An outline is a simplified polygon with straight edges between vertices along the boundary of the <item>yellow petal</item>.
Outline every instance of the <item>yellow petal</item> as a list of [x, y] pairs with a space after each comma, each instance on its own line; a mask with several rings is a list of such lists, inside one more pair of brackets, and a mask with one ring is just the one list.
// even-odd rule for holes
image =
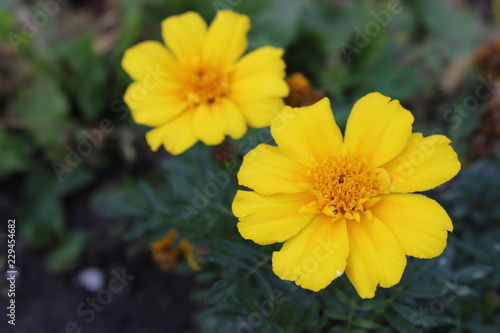
[[403, 108], [397, 100], [390, 101], [389, 97], [384, 96], [379, 93], [370, 93], [356, 102], [349, 117], [346, 128], [345, 138], [345, 142], [351, 154], [355, 155], [362, 158], [367, 158], [369, 163], [375, 168], [389, 161], [399, 154], [405, 146], [411, 134], [412, 124], [414, 119], [411, 113], [407, 110]]
[[140, 80], [144, 79], [149, 80], [161, 80], [171, 72], [176, 67], [177, 63], [172, 54], [160, 43], [156, 41], [144, 41], [126, 50], [121, 63], [124, 70], [135, 80]]
[[248, 54], [238, 61], [234, 68], [232, 75], [233, 82], [230, 92], [230, 97], [234, 100], [243, 102], [246, 101], [253, 101], [257, 98], [286, 97], [289, 92], [289, 88], [284, 79], [285, 73], [285, 64], [281, 57], [283, 53], [283, 50], [270, 47], [263, 47]]
[[265, 46], [248, 53], [237, 62], [234, 67], [233, 80], [237, 81], [244, 78], [260, 73], [270, 73], [277, 74], [284, 78], [285, 74], [285, 63], [282, 58], [283, 54], [283, 49]]
[[243, 53], [246, 49], [247, 45], [247, 40], [246, 35], [250, 27], [250, 22], [248, 17], [229, 10], [218, 11], [214, 20], [211, 24], [207, 33], [203, 53], [204, 60], [213, 64], [226, 65], [234, 63]]
[[194, 134], [192, 127], [194, 110], [190, 109], [185, 111], [177, 117], [163, 126], [153, 129], [146, 133], [146, 139], [152, 151], [155, 151], [163, 144], [168, 152], [174, 155], [177, 155], [182, 153], [196, 143], [197, 139]]
[[382, 200], [371, 208], [373, 215], [383, 222], [389, 228], [399, 241], [404, 250], [406, 255], [422, 258], [432, 258], [441, 254], [446, 246], [447, 241], [448, 231], [453, 230], [452, 222], [445, 210], [435, 201], [422, 195], [414, 194], [389, 194], [381, 196]]
[[303, 186], [311, 181], [306, 174], [309, 168], [283, 155], [278, 147], [272, 146], [265, 144], [259, 144], [256, 148], [245, 155], [242, 165], [238, 174], [238, 180], [240, 185], [246, 186], [262, 194], [291, 193], [299, 193], [308, 190]]
[[162, 37], [168, 47], [174, 54], [178, 61], [183, 64], [190, 63], [197, 57], [201, 56], [202, 51], [207, 31], [207, 27], [205, 22], [201, 16], [195, 12], [185, 12], [187, 13], [166, 18], [162, 23]]
[[320, 214], [299, 233], [294, 237], [286, 241], [279, 252], [274, 252], [272, 262], [273, 266], [273, 270], [281, 279], [293, 281], [298, 285], [308, 290], [318, 291], [329, 285], [333, 280], [342, 275], [346, 266], [346, 259], [349, 254], [349, 241], [347, 236], [346, 223], [344, 219], [334, 222], [332, 222], [330, 217]]
[[399, 242], [389, 228], [374, 216], [371, 220], [361, 218], [361, 222], [351, 222], [347, 224], [350, 247], [350, 252], [347, 261], [346, 274], [361, 298], [370, 298], [374, 297], [377, 285], [387, 288], [392, 286], [399, 282], [403, 273], [406, 263], [406, 258]]
[[239, 218], [238, 229], [241, 235], [246, 239], [250, 239], [259, 244], [265, 245], [277, 242], [282, 242], [294, 236], [308, 224], [313, 219], [316, 214], [298, 214], [299, 209], [310, 201], [311, 197], [307, 194], [281, 194], [266, 196], [254, 192], [244, 191], [238, 191], [232, 204], [233, 213]]
[[260, 128], [269, 126], [273, 117], [280, 111], [283, 109], [284, 105], [283, 99], [279, 97], [277, 98], [269, 98], [257, 99], [257, 98], [250, 100], [238, 101], [237, 96], [234, 100], [242, 111], [244, 117], [249, 126], [257, 128]]
[[194, 114], [193, 123], [193, 129], [195, 134], [204, 144], [209, 145], [216, 145], [220, 143], [224, 140], [224, 134], [219, 122], [214, 121], [214, 117], [220, 116], [217, 112], [217, 108], [210, 104], [199, 104], [196, 109]]
[[460, 164], [457, 155], [453, 149], [449, 144], [450, 140], [444, 136], [440, 135], [434, 135], [424, 138], [421, 133], [414, 133], [401, 153], [395, 158], [384, 165], [382, 167], [388, 171], [392, 181], [390, 189], [391, 192], [406, 192], [425, 191], [436, 187], [446, 182], [455, 176], [460, 171]]
[[228, 135], [234, 139], [240, 139], [246, 132], [247, 128], [245, 120], [241, 110], [235, 103], [230, 100], [226, 98], [222, 98], [213, 104], [213, 120], [221, 130], [224, 134]]
[[315, 166], [322, 162], [325, 157], [336, 152], [340, 152], [342, 144], [342, 136], [333, 116], [328, 98], [324, 98], [313, 105], [301, 108], [291, 108], [287, 106], [272, 119], [271, 130], [273, 137], [283, 153], [288, 156], [308, 166]]
[[287, 97], [289, 90], [289, 88], [281, 74], [278, 74], [266, 72], [267, 73], [260, 73], [237, 80], [232, 83], [229, 97], [237, 101], [251, 101], [257, 98], [276, 97]]
[[182, 100], [174, 93], [176, 85], [165, 82], [156, 86], [151, 87], [146, 85], [141, 81], [130, 84], [125, 93], [124, 99], [128, 106], [134, 119], [137, 123], [154, 127], [159, 126], [176, 117], [188, 107], [188, 103]]

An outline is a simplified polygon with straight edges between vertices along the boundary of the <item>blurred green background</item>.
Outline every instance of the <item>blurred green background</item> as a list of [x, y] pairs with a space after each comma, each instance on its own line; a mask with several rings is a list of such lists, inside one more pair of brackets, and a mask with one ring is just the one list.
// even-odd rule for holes
[[[52, 0], [30, 1], [0, 0], [0, 215], [2, 224], [15, 217], [17, 226], [18, 308], [16, 332], [62, 332], [68, 321], [80, 319], [74, 309], [93, 291], [81, 280], [90, 267], [92, 279], [106, 281], [124, 267], [136, 277], [131, 286], [84, 327], [82, 332], [203, 332], [198, 314], [204, 306], [189, 296], [212, 285], [195, 279], [185, 264], [180, 262], [176, 272], [163, 273], [151, 259], [149, 245], [178, 223], [179, 205], [193, 197], [191, 189], [207, 181], [206, 174], [220, 170], [210, 160], [209, 149], [197, 145], [182, 157], [170, 157], [163, 149], [153, 154], [144, 140], [145, 127], [134, 124], [122, 96], [130, 80], [119, 65], [125, 49], [143, 40], [160, 40], [160, 23], [166, 17], [194, 9], [210, 22], [218, 10], [231, 9], [250, 16], [249, 50], [268, 44], [284, 48], [288, 74], [301, 72], [331, 99], [337, 121], [343, 126], [356, 99], [375, 90], [399, 100], [417, 118], [413, 128], [427, 135], [441, 133], [450, 137], [464, 167], [454, 180], [431, 193], [450, 213], [456, 226], [441, 264], [463, 289], [462, 297], [437, 315], [410, 319], [405, 304], [394, 323], [387, 323], [387, 331], [439, 327], [456, 331], [493, 332], [500, 324], [500, 168], [498, 142], [500, 135], [500, 94], [496, 89], [500, 67], [500, 48], [493, 45], [500, 36], [500, 5], [498, 1], [432, 0], [409, 1], [285, 0], [254, 1], [248, 0], [104, 0]], [[184, 230], [196, 229], [195, 222], [213, 224], [220, 216], [232, 217], [227, 204], [234, 194], [230, 190], [212, 203], [218, 213], [201, 215]], [[6, 299], [7, 282], [0, 280], [1, 309]], [[7, 269], [3, 236], [0, 270]], [[357, 330], [371, 330], [371, 325], [360, 323]], [[192, 237], [201, 239], [209, 234], [194, 232]], [[416, 300], [426, 291], [414, 291]], [[334, 312], [332, 321], [340, 320]]]

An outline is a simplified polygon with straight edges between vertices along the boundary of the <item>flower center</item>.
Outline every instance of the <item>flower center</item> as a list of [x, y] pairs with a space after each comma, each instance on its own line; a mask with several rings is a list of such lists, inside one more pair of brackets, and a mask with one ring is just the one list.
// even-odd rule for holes
[[221, 70], [221, 69], [214, 66], [199, 64], [195, 64], [186, 74], [183, 78], [184, 88], [187, 100], [193, 104], [209, 103], [213, 103], [219, 98], [224, 96], [228, 91], [229, 86], [228, 75]]
[[353, 157], [341, 155], [340, 156], [332, 155], [325, 158], [323, 162], [311, 171], [313, 182], [312, 190], [317, 198], [323, 213], [327, 215], [335, 218], [335, 220], [345, 217], [346, 219], [360, 221], [361, 213], [367, 212], [370, 207], [380, 200], [377, 195], [383, 193], [388, 193], [390, 179], [386, 170], [380, 168], [374, 169], [370, 168], [365, 161], [361, 161]]

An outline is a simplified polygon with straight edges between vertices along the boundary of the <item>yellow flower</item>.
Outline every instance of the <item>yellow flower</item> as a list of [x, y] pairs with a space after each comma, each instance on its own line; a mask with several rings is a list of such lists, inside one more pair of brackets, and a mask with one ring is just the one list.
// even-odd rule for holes
[[399, 282], [406, 265], [406, 255], [422, 258], [430, 258], [440, 255], [446, 246], [447, 233], [453, 229], [452, 222], [443, 208], [434, 200], [413, 192], [429, 190], [447, 181], [457, 174], [460, 168], [460, 163], [447, 138], [441, 135], [434, 135], [424, 138], [421, 133], [412, 133], [413, 116], [396, 101], [377, 93], [371, 93], [360, 99], [354, 106], [348, 121], [344, 139], [336, 124], [327, 97], [312, 106], [300, 108], [285, 107], [274, 119], [271, 125], [271, 132], [278, 146], [260, 145], [246, 155], [238, 175], [239, 183], [255, 191], [238, 191], [233, 203], [233, 212], [239, 218], [238, 229], [243, 237], [262, 245], [285, 241], [280, 251], [272, 254], [273, 271], [283, 280], [290, 280], [307, 289], [319, 291], [345, 272], [361, 298], [373, 298], [377, 285], [387, 288]]
[[163, 144], [171, 154], [180, 154], [200, 140], [207, 145], [216, 145], [222, 142], [226, 134], [235, 139], [241, 138], [247, 132], [247, 126], [258, 127], [269, 126], [272, 118], [283, 106], [282, 97], [287, 96], [289, 89], [284, 80], [284, 71], [285, 65], [282, 59], [283, 50], [267, 46], [260, 48], [241, 57], [247, 46], [246, 34], [250, 27], [249, 17], [227, 10], [218, 12], [209, 28], [199, 14], [191, 12], [167, 18], [162, 23], [162, 36], [166, 46], [157, 41], [145, 41], [127, 50], [122, 61], [122, 67], [135, 81], [128, 87], [124, 98], [136, 122], [153, 127], [145, 136], [152, 150], [156, 150]]

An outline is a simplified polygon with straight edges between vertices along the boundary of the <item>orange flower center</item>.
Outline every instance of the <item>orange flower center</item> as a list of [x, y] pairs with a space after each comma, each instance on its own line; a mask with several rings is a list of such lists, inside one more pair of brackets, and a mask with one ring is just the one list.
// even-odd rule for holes
[[368, 209], [381, 199], [376, 196], [382, 193], [388, 193], [388, 189], [390, 180], [387, 171], [380, 168], [374, 169], [370, 168], [365, 161], [361, 161], [353, 157], [341, 155], [340, 156], [332, 155], [325, 158], [323, 162], [311, 171], [313, 182], [312, 190], [317, 198], [323, 213], [334, 218], [337, 220], [343, 217], [349, 220], [357, 220], [359, 223], [362, 211], [366, 213]]
[[227, 94], [229, 85], [228, 75], [219, 68], [214, 66], [199, 64], [195, 64], [192, 68], [188, 70], [186, 74], [182, 79], [187, 100], [193, 105], [205, 103], [212, 103], [216, 101]]

